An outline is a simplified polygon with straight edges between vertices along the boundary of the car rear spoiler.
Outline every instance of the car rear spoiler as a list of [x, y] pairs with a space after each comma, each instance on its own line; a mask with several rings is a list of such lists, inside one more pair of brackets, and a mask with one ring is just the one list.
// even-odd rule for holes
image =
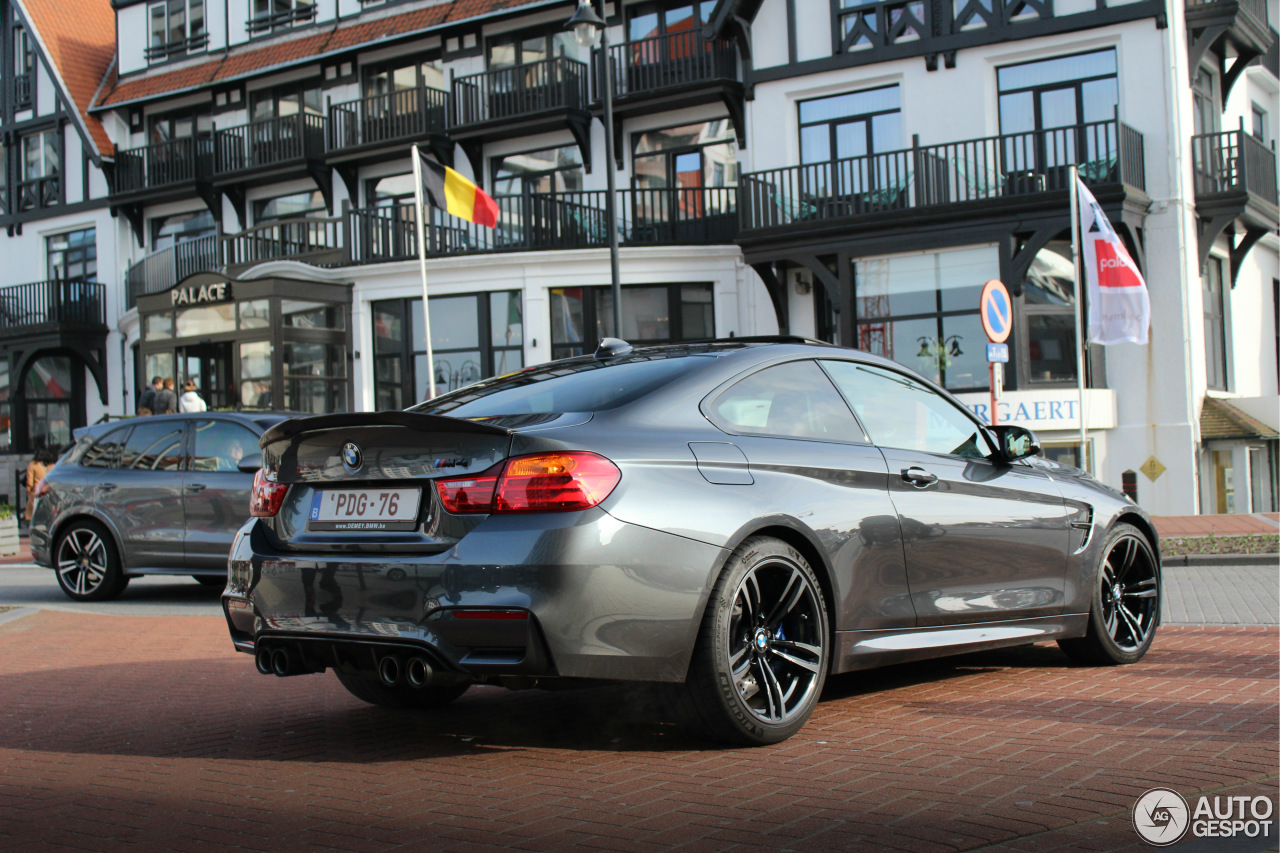
[[396, 410], [370, 413], [340, 413], [290, 419], [279, 423], [267, 430], [260, 438], [259, 446], [265, 448], [271, 443], [290, 438], [305, 432], [330, 429], [392, 425], [426, 433], [453, 433], [509, 436], [515, 434], [513, 430], [473, 421], [442, 416]]

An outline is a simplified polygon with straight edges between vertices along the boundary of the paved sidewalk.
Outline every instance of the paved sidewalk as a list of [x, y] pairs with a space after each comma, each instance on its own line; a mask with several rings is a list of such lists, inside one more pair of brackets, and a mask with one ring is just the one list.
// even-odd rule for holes
[[[234, 654], [219, 618], [139, 618], [41, 612], [0, 626], [0, 850], [329, 851], [636, 851], [953, 851], [989, 848], [1024, 851], [1142, 851], [1128, 814], [1138, 795], [1160, 784], [1189, 796], [1203, 792], [1276, 795], [1276, 631], [1269, 628], [1162, 628], [1152, 652], [1138, 665], [1114, 668], [1073, 667], [1051, 644], [834, 677], [808, 727], [787, 743], [763, 749], [714, 749], [650, 718], [646, 695], [615, 688], [560, 693], [474, 688], [450, 708], [428, 713], [393, 712], [364, 705], [346, 694], [330, 674], [281, 679], [256, 674], [249, 656]], [[1217, 845], [1215, 851], [1259, 849]]]
[[1280, 513], [1257, 513], [1253, 514], [1168, 516], [1153, 516], [1152, 520], [1160, 537], [1218, 536], [1280, 533]]

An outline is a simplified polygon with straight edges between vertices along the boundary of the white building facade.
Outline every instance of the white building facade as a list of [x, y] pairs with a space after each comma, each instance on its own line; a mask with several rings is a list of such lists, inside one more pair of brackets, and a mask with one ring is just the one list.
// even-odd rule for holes
[[[615, 150], [605, 150], [600, 59], [563, 29], [574, 2], [360, 2], [356, 0], [115, 0], [115, 65], [105, 69], [86, 116], [104, 127], [111, 149], [82, 157], [96, 192], [80, 217], [94, 220], [103, 303], [105, 393], [67, 423], [133, 413], [140, 387], [154, 375], [195, 380], [211, 406], [316, 411], [401, 408], [425, 397], [427, 378], [409, 154], [414, 142], [485, 187], [500, 203], [499, 227], [490, 230], [430, 211], [426, 245], [436, 382], [443, 390], [592, 348], [606, 334], [640, 343], [783, 333], [818, 338], [885, 354], [934, 378], [982, 413], [990, 396], [976, 294], [989, 278], [1004, 280], [1017, 303], [1001, 420], [1034, 427], [1053, 456], [1077, 461], [1080, 417], [1089, 429], [1088, 464], [1105, 483], [1129, 487], [1152, 513], [1274, 511], [1276, 496], [1278, 250], [1274, 138], [1280, 130], [1275, 38], [1264, 3], [971, 2], [774, 0], [652, 0], [606, 4], [615, 113]], [[1084, 405], [1077, 394], [1066, 173], [1075, 164], [1147, 274], [1153, 308], [1150, 346], [1090, 347]], [[41, 256], [24, 232], [5, 241], [4, 286], [57, 277], [21, 264]], [[609, 230], [620, 240], [624, 328], [611, 328]], [[14, 458], [32, 448], [31, 429], [10, 426]], [[37, 233], [59, 233], [77, 223], [50, 210]], [[613, 222], [605, 214], [607, 168], [618, 185]], [[18, 400], [9, 420], [33, 419], [31, 402]]]

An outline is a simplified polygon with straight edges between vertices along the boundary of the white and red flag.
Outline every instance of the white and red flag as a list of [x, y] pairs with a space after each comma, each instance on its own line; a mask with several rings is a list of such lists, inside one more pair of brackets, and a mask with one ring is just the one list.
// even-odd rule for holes
[[1081, 254], [1088, 297], [1088, 342], [1108, 345], [1125, 342], [1147, 344], [1150, 319], [1150, 302], [1146, 284], [1136, 264], [1094, 197], [1078, 177], [1076, 182], [1080, 215]]

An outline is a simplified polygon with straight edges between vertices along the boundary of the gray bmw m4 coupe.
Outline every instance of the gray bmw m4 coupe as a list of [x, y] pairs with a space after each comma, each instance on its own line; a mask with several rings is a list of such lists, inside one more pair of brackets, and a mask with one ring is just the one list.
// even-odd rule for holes
[[852, 350], [788, 337], [637, 348], [608, 338], [594, 355], [552, 362], [455, 391], [403, 412], [328, 415], [282, 422], [264, 433], [250, 519], [233, 542], [223, 603], [235, 648], [253, 655], [259, 672], [281, 676], [332, 671], [350, 693], [372, 704], [406, 708], [438, 707], [480, 682], [519, 687], [617, 681], [669, 683], [688, 722], [711, 739], [744, 744], [775, 743], [797, 732], [811, 714], [828, 675], [889, 663], [1051, 640], [1076, 660], [1099, 664], [1136, 662], [1149, 649], [1159, 622], [1161, 582], [1157, 537], [1146, 514], [1124, 496], [1077, 470], [1042, 460], [1033, 434], [1017, 426], [986, 427], [945, 391], [894, 362]]

